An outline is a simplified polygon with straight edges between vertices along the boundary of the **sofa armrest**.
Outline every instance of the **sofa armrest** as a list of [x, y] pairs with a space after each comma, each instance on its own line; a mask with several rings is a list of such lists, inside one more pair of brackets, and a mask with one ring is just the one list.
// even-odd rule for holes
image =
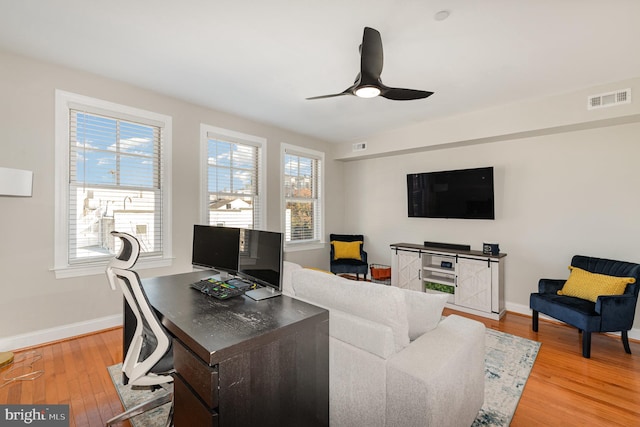
[[455, 315], [450, 315], [434, 329], [424, 334], [402, 350], [389, 358], [387, 365], [387, 393], [386, 424], [408, 426], [462, 426], [467, 427], [472, 424], [484, 401], [484, 387], [485, 327], [482, 323]]
[[539, 280], [538, 287], [538, 292], [541, 293], [547, 293], [545, 294], [551, 293], [556, 294], [558, 290], [562, 289], [566, 281], [567, 280], [561, 279], [543, 279], [545, 278]]

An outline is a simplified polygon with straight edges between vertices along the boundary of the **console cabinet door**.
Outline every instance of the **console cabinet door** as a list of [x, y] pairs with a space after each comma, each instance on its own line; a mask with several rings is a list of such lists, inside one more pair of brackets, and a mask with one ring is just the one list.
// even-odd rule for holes
[[485, 259], [472, 259], [459, 257], [457, 264], [457, 285], [455, 293], [455, 304], [466, 307], [487, 312], [491, 312], [492, 304], [492, 263]]
[[423, 291], [422, 279], [421, 275], [422, 271], [422, 260], [419, 251], [410, 251], [398, 249], [392, 249], [392, 285], [402, 288], [419, 291]]

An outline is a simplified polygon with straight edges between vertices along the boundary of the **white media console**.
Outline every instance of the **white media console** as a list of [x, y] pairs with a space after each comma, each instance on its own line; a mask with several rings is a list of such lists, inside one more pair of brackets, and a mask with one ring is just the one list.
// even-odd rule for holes
[[464, 250], [459, 248], [435, 247], [406, 243], [391, 244], [391, 285], [416, 291], [449, 294], [447, 306], [452, 309], [498, 320], [505, 314], [504, 286], [504, 261], [506, 254], [486, 254], [481, 251]]

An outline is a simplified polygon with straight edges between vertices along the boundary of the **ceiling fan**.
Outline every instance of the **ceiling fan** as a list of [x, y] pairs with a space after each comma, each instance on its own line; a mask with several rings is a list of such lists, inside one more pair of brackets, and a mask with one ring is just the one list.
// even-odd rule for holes
[[328, 98], [346, 95], [353, 95], [364, 98], [372, 98], [378, 95], [391, 100], [412, 100], [425, 98], [433, 94], [433, 92], [409, 89], [388, 87], [383, 84], [380, 77], [383, 66], [383, 53], [382, 42], [380, 34], [377, 30], [369, 27], [365, 27], [362, 43], [359, 47], [361, 58], [361, 69], [356, 78], [354, 84], [342, 92], [334, 94], [305, 98], [309, 100]]

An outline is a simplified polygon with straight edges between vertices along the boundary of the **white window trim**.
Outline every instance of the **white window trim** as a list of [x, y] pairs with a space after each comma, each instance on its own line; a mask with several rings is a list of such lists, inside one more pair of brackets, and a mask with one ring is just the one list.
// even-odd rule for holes
[[309, 242], [302, 242], [298, 243], [294, 242], [284, 243], [284, 252], [293, 252], [309, 250], [323, 249], [326, 247], [325, 243], [325, 199], [324, 195], [325, 165], [325, 153], [311, 149], [285, 143], [281, 143], [280, 156], [280, 193], [281, 197], [280, 206], [280, 211], [281, 229], [283, 233], [286, 231], [285, 214], [286, 198], [284, 192], [285, 154], [287, 150], [305, 155], [318, 158], [321, 162], [319, 172], [320, 176], [318, 180], [318, 198], [320, 201], [321, 222], [318, 228], [320, 236], [319, 241]]
[[171, 190], [172, 162], [172, 118], [165, 115], [55, 89], [55, 200], [54, 265], [53, 270], [57, 278], [63, 278], [103, 274], [108, 261], [89, 262], [82, 265], [71, 266], [68, 261], [68, 213], [69, 187], [68, 183], [69, 165], [69, 108], [71, 104], [79, 104], [111, 112], [116, 116], [129, 115], [146, 118], [164, 124], [162, 165], [163, 205], [162, 219], [163, 223], [162, 250], [162, 256], [144, 258], [140, 258], [136, 265], [137, 269], [153, 268], [170, 266], [172, 262], [172, 222], [171, 213], [172, 195]]
[[267, 139], [265, 138], [230, 130], [201, 123], [200, 130], [200, 223], [205, 225], [209, 223], [208, 210], [208, 184], [207, 180], [208, 168], [208, 147], [209, 133], [218, 136], [222, 139], [241, 144], [245, 144], [249, 143], [259, 146], [261, 152], [260, 159], [261, 163], [258, 166], [258, 186], [257, 190], [261, 208], [258, 214], [259, 227], [266, 230], [267, 218], [267, 202], [265, 181], [267, 160]]

